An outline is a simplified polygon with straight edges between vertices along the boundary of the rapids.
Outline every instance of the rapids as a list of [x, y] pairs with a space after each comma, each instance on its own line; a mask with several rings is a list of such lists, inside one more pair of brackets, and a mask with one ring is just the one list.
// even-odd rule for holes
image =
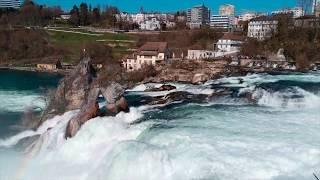
[[[260, 74], [254, 74], [241, 77], [229, 77], [211, 81], [199, 86], [173, 83], [177, 86], [177, 91], [186, 91], [196, 94], [209, 94], [223, 88], [230, 88], [233, 93], [201, 104], [180, 102], [159, 106], [148, 106], [137, 103], [142, 96], [158, 96], [159, 92], [142, 92], [148, 86], [159, 86], [159, 84], [153, 84], [141, 85], [127, 92], [127, 97], [133, 105], [128, 113], [121, 113], [114, 117], [98, 117], [85, 124], [74, 138], [66, 140], [63, 137], [68, 120], [74, 116], [77, 111], [69, 112], [49, 120], [36, 131], [23, 131], [12, 136], [0, 139], [0, 178], [29, 180], [46, 179], [76, 180], [106, 179], [117, 180], [138, 179], [175, 179], [239, 179], [243, 180], [260, 179], [266, 180], [293, 179], [301, 180], [308, 179], [315, 179], [313, 173], [320, 175], [320, 73], [307, 73], [305, 74], [282, 74], [278, 75]], [[27, 137], [40, 136], [39, 140], [34, 142], [31, 147], [21, 149], [20, 145]], [[243, 96], [248, 92], [252, 94], [254, 102], [247, 102]], [[162, 95], [171, 92], [161, 92]]]

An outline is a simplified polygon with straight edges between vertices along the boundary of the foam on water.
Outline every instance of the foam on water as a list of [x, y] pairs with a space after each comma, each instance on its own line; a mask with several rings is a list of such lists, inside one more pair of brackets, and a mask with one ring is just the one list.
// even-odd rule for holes
[[40, 95], [31, 91], [1, 91], [0, 89], [0, 97], [1, 101], [0, 106], [0, 111], [5, 112], [22, 112], [28, 108], [43, 108], [45, 105], [44, 101], [42, 100]]
[[175, 83], [165, 83], [171, 85], [176, 87], [177, 88], [169, 91], [151, 92], [143, 92], [146, 90], [150, 88], [157, 88], [162, 86], [164, 84], [158, 83], [147, 83], [149, 84], [145, 84], [139, 85], [137, 86], [132, 89], [126, 91], [128, 92], [141, 95], [152, 96], [152, 97], [159, 96], [163, 96], [169, 94], [173, 92], [182, 91], [188, 92], [192, 94], [204, 94], [209, 95], [213, 93], [215, 91], [210, 88], [210, 84], [196, 85], [189, 84]]
[[[67, 140], [63, 139], [67, 121], [77, 112], [70, 112], [47, 121], [35, 132], [26, 131], [6, 140], [0, 140], [0, 169], [5, 166], [6, 172], [0, 171], [4, 176], [21, 177], [26, 180], [49, 179], [74, 180], [131, 179], [135, 180], [146, 179], [164, 180], [185, 179], [242, 179], [247, 180], [256, 179], [269, 180], [290, 179], [301, 180], [314, 179], [313, 173], [320, 174], [320, 128], [319, 92], [311, 92], [298, 87], [289, 87], [277, 91], [260, 87], [265, 83], [275, 83], [286, 80], [309, 82], [306, 79], [311, 78], [310, 82], [316, 82], [320, 79], [320, 75], [307, 74], [305, 75], [283, 75], [277, 76], [263, 75], [252, 75], [244, 77], [240, 82], [237, 78], [226, 78], [209, 82], [201, 86], [185, 85], [176, 84], [178, 89], [188, 89], [196, 93], [204, 89], [209, 89], [212, 84], [220, 84], [232, 87], [240, 87], [238, 95], [248, 92], [252, 93], [257, 104], [236, 103], [239, 99], [231, 97], [223, 97], [217, 102], [203, 105], [191, 104], [178, 104], [167, 108], [163, 107], [156, 111], [149, 110], [157, 107], [143, 106], [136, 108], [131, 108], [129, 113], [121, 113], [114, 117], [100, 117], [92, 119], [83, 125], [75, 137]], [[28, 133], [41, 135], [40, 139], [29, 152], [35, 152], [19, 155], [11, 152], [2, 152], [1, 147], [11, 147], [25, 137], [29, 137]], [[143, 93], [143, 88], [139, 87], [129, 93]], [[16, 168], [12, 165], [7, 167], [7, 161], [16, 163]]]
[[10, 147], [15, 145], [21, 140], [25, 138], [31, 137], [37, 135], [41, 135], [46, 132], [48, 131], [48, 129], [55, 127], [60, 123], [66, 126], [67, 123], [69, 119], [71, 119], [77, 112], [78, 111], [74, 111], [66, 113], [62, 116], [57, 116], [51, 119], [46, 121], [35, 131], [30, 130], [24, 131], [16, 135], [6, 139], [0, 139], [0, 148], [3, 147]]

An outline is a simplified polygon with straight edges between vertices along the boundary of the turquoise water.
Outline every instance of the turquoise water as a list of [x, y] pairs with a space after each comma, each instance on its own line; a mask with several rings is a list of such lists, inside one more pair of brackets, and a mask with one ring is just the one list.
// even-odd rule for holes
[[0, 106], [0, 138], [7, 137], [19, 131], [19, 129], [15, 127], [19, 122], [24, 110], [30, 106], [37, 104], [41, 105], [39, 97], [44, 94], [46, 89], [55, 88], [61, 76], [52, 74], [31, 72], [20, 71], [4, 70], [0, 70], [0, 97], [1, 101]]
[[[6, 177], [12, 179], [35, 180], [39, 179], [80, 180], [124, 180], [128, 179], [137, 180], [151, 179], [160, 180], [210, 179], [217, 180], [230, 179], [253, 180], [307, 180], [314, 179], [313, 173], [320, 174], [320, 73], [315, 73], [274, 75], [264, 74], [256, 74], [240, 77], [230, 77], [207, 82], [203, 85], [171, 84], [177, 86], [177, 91], [184, 91], [194, 94], [211, 94], [222, 89], [229, 89], [232, 93], [219, 97], [209, 97], [202, 102], [194, 101], [180, 101], [157, 106], [143, 105], [140, 100], [147, 97], [163, 95], [169, 92], [142, 92], [147, 86], [141, 85], [127, 91], [127, 97], [132, 106], [129, 113], [121, 113], [114, 117], [98, 117], [91, 120], [83, 126], [74, 138], [65, 140], [64, 135], [67, 123], [78, 111], [71, 111], [47, 121], [36, 131], [24, 131], [8, 138], [0, 138], [0, 177]], [[21, 151], [15, 146], [25, 139], [40, 134], [40, 138], [31, 149]], [[252, 100], [248, 101], [246, 93], [252, 94]], [[161, 84], [152, 84], [158, 86]]]

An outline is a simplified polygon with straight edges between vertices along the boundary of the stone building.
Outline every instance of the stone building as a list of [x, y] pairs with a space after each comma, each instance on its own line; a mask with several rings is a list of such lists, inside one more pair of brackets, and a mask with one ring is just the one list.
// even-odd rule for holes
[[149, 65], [156, 66], [166, 62], [170, 55], [167, 42], [146, 42], [142, 47], [141, 46], [137, 52], [125, 58], [123, 62], [123, 66], [129, 71], [133, 71], [138, 70], [142, 68], [147, 65]]

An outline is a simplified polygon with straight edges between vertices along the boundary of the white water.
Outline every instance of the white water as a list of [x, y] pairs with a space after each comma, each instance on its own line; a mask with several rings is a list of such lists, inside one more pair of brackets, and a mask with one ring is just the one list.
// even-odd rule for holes
[[31, 91], [0, 91], [0, 100], [1, 98], [0, 109], [1, 111], [10, 112], [22, 112], [28, 108], [43, 108], [45, 105], [44, 101], [42, 100], [40, 95]]
[[171, 85], [176, 87], [177, 88], [169, 91], [151, 92], [143, 92], [146, 90], [152, 88], [158, 88], [162, 86], [164, 84], [158, 83], [148, 83], [150, 84], [145, 84], [139, 85], [132, 89], [127, 91], [128, 92], [129, 92], [141, 95], [151, 96], [155, 97], [156, 96], [163, 96], [169, 94], [173, 92], [182, 91], [188, 92], [194, 94], [204, 94], [209, 95], [215, 92], [214, 91], [208, 86], [211, 84], [195, 85], [188, 84], [174, 83], [165, 83]]
[[[224, 107], [215, 106], [214, 102], [206, 106], [191, 104], [149, 112], [150, 107], [131, 108], [130, 113], [121, 113], [115, 117], [95, 118], [85, 124], [74, 138], [65, 141], [63, 137], [67, 121], [73, 116], [75, 112], [70, 112], [48, 121], [34, 134], [42, 134], [40, 144], [34, 156], [11, 152], [0, 152], [0, 170], [0, 177], [22, 177], [27, 180], [48, 179], [74, 180], [109, 179], [113, 180], [142, 179], [239, 179], [249, 180], [254, 179], [293, 179], [297, 180], [314, 179], [313, 173], [320, 174], [320, 113], [319, 92], [310, 92], [298, 87], [290, 87], [284, 90], [274, 92], [259, 88], [260, 84], [267, 82], [277, 82], [283, 80], [292, 80], [306, 83], [309, 77], [311, 82], [320, 82], [320, 76], [313, 75], [299, 76], [273, 76], [274, 80], [268, 75], [252, 75], [243, 78], [244, 82], [238, 94], [252, 91], [257, 101], [257, 106], [248, 106], [243, 102], [233, 106], [237, 99], [226, 99], [220, 102]], [[9, 147], [17, 143], [27, 131], [8, 139], [0, 141], [0, 147]], [[206, 89], [212, 83], [224, 82], [226, 86], [236, 87], [240, 86], [233, 77], [206, 83]], [[196, 87], [184, 85], [186, 89], [191, 89]], [[138, 122], [141, 118], [147, 121]], [[48, 131], [44, 130], [53, 127]]]

